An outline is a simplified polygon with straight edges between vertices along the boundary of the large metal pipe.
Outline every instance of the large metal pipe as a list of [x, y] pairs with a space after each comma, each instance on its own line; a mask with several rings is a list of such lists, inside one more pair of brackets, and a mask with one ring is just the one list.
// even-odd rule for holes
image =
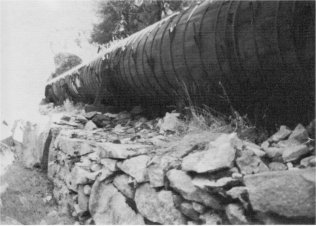
[[[129, 99], [135, 103], [140, 102], [170, 103], [187, 94], [193, 99], [219, 108], [227, 104], [227, 96], [233, 105], [243, 112], [247, 112], [250, 106], [265, 104], [268, 108], [274, 105], [278, 105], [278, 109], [288, 110], [287, 107], [298, 108], [294, 113], [299, 114], [311, 109], [309, 105], [314, 103], [315, 85], [315, 1], [216, 1], [212, 0], [193, 6], [183, 12], [172, 15], [120, 41], [106, 50], [93, 61], [82, 65], [50, 81], [47, 85], [52, 88], [55, 99], [63, 100], [67, 96], [92, 104], [102, 80], [105, 80], [105, 98], [110, 96], [117, 101]], [[302, 101], [306, 101], [306, 106], [302, 106]], [[222, 98], [224, 93], [226, 97]]]

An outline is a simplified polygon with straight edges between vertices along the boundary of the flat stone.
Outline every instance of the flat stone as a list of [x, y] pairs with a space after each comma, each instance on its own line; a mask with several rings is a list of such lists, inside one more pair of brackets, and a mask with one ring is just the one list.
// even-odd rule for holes
[[132, 208], [127, 205], [125, 197], [111, 184], [107, 184], [107, 183], [96, 180], [92, 187], [89, 203], [89, 210], [92, 217], [96, 225], [102, 224], [103, 225], [117, 225], [115, 224], [123, 225], [128, 224], [141, 225], [145, 224], [142, 216], [136, 213]]
[[157, 193], [154, 188], [151, 188], [149, 184], [146, 183], [137, 188], [135, 196], [135, 201], [138, 210], [144, 217], [153, 222], [163, 224], [176, 224], [174, 225], [182, 224], [186, 224], [186, 220], [179, 210], [175, 208], [174, 203], [170, 200], [173, 200], [172, 192], [163, 190]]
[[213, 197], [207, 192], [197, 187], [195, 187], [190, 176], [184, 172], [180, 170], [176, 170], [174, 169], [167, 172], [167, 177], [170, 182], [170, 186], [181, 195], [185, 199], [198, 202], [215, 209], [220, 209], [222, 208], [220, 202], [214, 197]]
[[245, 216], [244, 210], [241, 205], [240, 205], [233, 203], [232, 204], [228, 204], [225, 208], [226, 215], [229, 220], [231, 224], [236, 225], [240, 225], [249, 224]]
[[285, 150], [285, 148], [283, 147], [267, 147], [269, 148], [265, 148], [264, 150], [269, 158], [275, 159], [280, 158], [281, 158], [283, 153]]
[[85, 125], [84, 129], [87, 130], [93, 130], [99, 128], [95, 125], [96, 124], [91, 121], [88, 121]]
[[128, 198], [133, 199], [134, 199], [135, 190], [132, 185], [129, 184], [129, 176], [123, 174], [115, 177], [113, 181], [113, 185], [124, 195]]
[[186, 216], [193, 220], [199, 220], [199, 213], [195, 211], [192, 204], [188, 202], [184, 202], [180, 204], [180, 211]]
[[273, 171], [282, 171], [287, 170], [287, 166], [285, 164], [278, 162], [271, 162], [269, 165], [270, 170]]
[[302, 124], [298, 124], [293, 131], [289, 137], [288, 140], [294, 140], [300, 143], [304, 143], [304, 142], [308, 141], [309, 137], [308, 131], [305, 128]]
[[182, 166], [183, 171], [194, 171], [198, 173], [211, 172], [218, 170], [232, 167], [235, 157], [235, 150], [232, 145], [232, 141], [235, 137], [236, 139], [236, 135], [237, 134], [233, 133], [228, 135], [224, 134], [222, 135], [214, 141], [210, 143], [210, 147], [207, 151], [202, 151], [190, 154], [183, 159]]
[[271, 140], [274, 142], [278, 142], [282, 140], [284, 140], [293, 132], [286, 126], [282, 125], [282, 127], [281, 125], [279, 131], [274, 134], [270, 139]]
[[55, 147], [59, 148], [62, 152], [68, 155], [73, 156], [80, 156], [85, 155], [91, 153], [95, 151], [93, 147], [94, 146], [91, 146], [89, 141], [81, 139], [74, 138], [70, 138], [63, 136], [58, 136], [56, 139], [55, 143]]
[[288, 217], [315, 217], [315, 169], [311, 168], [289, 171], [278, 171], [262, 173], [254, 175], [244, 176], [244, 182], [248, 190], [250, 203], [255, 211], [266, 212], [271, 212]]
[[223, 177], [219, 179], [215, 180], [211, 180], [206, 178], [202, 176], [196, 176], [192, 181], [193, 184], [197, 187], [202, 188], [200, 189], [211, 188], [218, 188], [223, 187], [228, 185], [232, 185], [238, 183], [238, 180], [235, 179], [231, 177]]
[[118, 171], [116, 170], [118, 169], [116, 163], [117, 165], [117, 160], [106, 158], [104, 158], [100, 160], [100, 163], [105, 167], [114, 172], [114, 171]]
[[284, 162], [289, 162], [298, 160], [302, 156], [310, 152], [309, 148], [304, 144], [299, 144], [301, 145], [296, 145], [290, 146], [286, 148], [282, 155]]
[[100, 152], [100, 157], [103, 158], [123, 159], [125, 159], [143, 154], [144, 154], [150, 150], [151, 146], [138, 144], [116, 144], [108, 142], [106, 143], [99, 143], [98, 142], [97, 147]]
[[221, 225], [222, 223], [222, 219], [218, 214], [211, 212], [213, 211], [208, 211], [210, 212], [207, 212], [201, 215], [200, 218], [202, 220], [203, 224], [208, 225]]
[[269, 168], [262, 162], [260, 158], [251, 151], [249, 150], [245, 150], [241, 152], [241, 156], [236, 158], [236, 163], [242, 174], [246, 175], [249, 174], [253, 174], [261, 172], [269, 171]]
[[247, 141], [243, 141], [244, 148], [247, 150], [249, 150], [253, 152], [256, 156], [261, 157], [265, 156], [266, 154], [262, 149], [261, 151], [261, 147], [253, 143]]
[[131, 176], [139, 183], [141, 183], [147, 181], [148, 181], [147, 170], [146, 171], [147, 163], [150, 159], [150, 157], [145, 155], [141, 155], [136, 157], [135, 157], [125, 160], [119, 167], [122, 171]]
[[164, 179], [165, 173], [164, 169], [157, 164], [149, 165], [147, 170], [148, 178], [152, 187], [163, 187], [164, 185]]

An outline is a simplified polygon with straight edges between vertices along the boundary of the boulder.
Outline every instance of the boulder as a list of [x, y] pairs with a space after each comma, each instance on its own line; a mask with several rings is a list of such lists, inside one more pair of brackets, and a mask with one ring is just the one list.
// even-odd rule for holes
[[158, 164], [153, 164], [149, 165], [147, 170], [148, 178], [152, 187], [162, 187], [164, 186], [164, 182], [165, 172], [163, 168], [163, 167]]
[[112, 225], [117, 225], [115, 224], [123, 225], [128, 224], [141, 225], [145, 224], [142, 216], [136, 213], [131, 207], [127, 205], [125, 197], [111, 184], [105, 182], [101, 182], [98, 180], [96, 180], [92, 187], [89, 203], [89, 210], [92, 217], [95, 223], [95, 224]]
[[298, 145], [293, 145], [286, 148], [282, 155], [284, 162], [289, 162], [298, 160], [302, 156], [310, 152], [309, 148], [304, 144], [300, 144]]
[[268, 148], [264, 148], [264, 150], [269, 158], [276, 160], [282, 158], [282, 155], [285, 150], [285, 148], [283, 147], [266, 147]]
[[152, 222], [163, 224], [186, 224], [186, 220], [179, 210], [175, 208], [174, 203], [170, 200], [173, 200], [172, 192], [163, 190], [158, 192], [156, 192], [154, 188], [151, 188], [149, 184], [146, 183], [137, 188], [135, 196], [135, 202], [137, 206], [138, 211], [146, 218]]
[[236, 225], [240, 225], [249, 224], [249, 223], [246, 218], [244, 212], [244, 210], [241, 205], [233, 203], [229, 204], [225, 207], [225, 209], [226, 215], [229, 220], [231, 224]]
[[122, 171], [131, 176], [134, 178], [135, 178], [136, 182], [141, 183], [147, 181], [148, 181], [147, 171], [146, 169], [147, 163], [150, 159], [150, 157], [145, 155], [139, 155], [139, 156], [128, 159], [124, 161], [123, 162], [119, 167]]
[[267, 172], [254, 175], [244, 176], [244, 182], [248, 190], [250, 203], [255, 211], [266, 212], [271, 212], [288, 217], [315, 217], [315, 169], [311, 168], [299, 170]]
[[100, 155], [101, 159], [102, 158], [125, 159], [143, 154], [144, 154], [150, 150], [151, 146], [147, 145], [137, 144], [116, 144], [108, 142], [104, 143], [98, 143], [97, 145]]
[[293, 132], [286, 126], [282, 125], [282, 127], [281, 125], [279, 131], [274, 134], [270, 139], [270, 140], [274, 142], [278, 142], [282, 140], [284, 140]]
[[170, 183], [170, 186], [181, 195], [185, 199], [198, 202], [215, 209], [220, 209], [222, 208], [220, 203], [219, 200], [211, 195], [207, 192], [199, 188], [195, 187], [190, 176], [186, 173], [180, 170], [176, 170], [174, 169], [167, 172], [167, 177]]
[[232, 144], [232, 140], [236, 138], [236, 133], [230, 134], [224, 134], [219, 137], [214, 141], [210, 142], [210, 146], [208, 150], [204, 151], [197, 152], [189, 155], [184, 158], [181, 166], [184, 171], [194, 171], [198, 173], [211, 172], [223, 169], [232, 167], [235, 157], [235, 149]]
[[269, 171], [269, 169], [261, 160], [255, 153], [249, 150], [245, 150], [241, 152], [241, 156], [237, 157], [236, 162], [236, 164], [240, 170], [241, 173], [245, 175], [249, 174], [253, 174], [261, 172]]
[[193, 220], [194, 220], [198, 221], [199, 219], [199, 213], [195, 211], [192, 204], [188, 202], [184, 202], [180, 204], [180, 211], [186, 216]]
[[115, 177], [113, 181], [113, 185], [124, 195], [128, 198], [133, 199], [134, 199], [135, 190], [133, 186], [129, 184], [129, 176], [123, 174]]
[[297, 142], [299, 143], [303, 143], [307, 141], [308, 141], [309, 137], [308, 131], [305, 128], [302, 124], [298, 124], [293, 131], [289, 137], [288, 140], [292, 141], [292, 140]]

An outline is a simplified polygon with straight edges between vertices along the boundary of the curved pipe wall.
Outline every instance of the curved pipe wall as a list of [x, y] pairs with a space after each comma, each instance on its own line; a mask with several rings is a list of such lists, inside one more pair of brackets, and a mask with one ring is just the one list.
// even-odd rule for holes
[[232, 102], [245, 111], [252, 104], [264, 101], [274, 103], [285, 102], [291, 106], [293, 100], [288, 100], [289, 95], [300, 90], [305, 92], [296, 94], [292, 99], [300, 99], [302, 95], [306, 95], [303, 99], [314, 98], [315, 68], [315, 1], [237, 1], [205, 1], [199, 5], [194, 6], [181, 13], [172, 15], [138, 32], [110, 47], [91, 63], [82, 65], [50, 81], [47, 85], [52, 85], [54, 99], [62, 99], [67, 96], [89, 103], [93, 102], [102, 79], [105, 79], [107, 96], [111, 95], [117, 101], [123, 98], [131, 99], [135, 102], [150, 101], [154, 102], [169, 103], [173, 102], [178, 96], [189, 95], [193, 98], [200, 98], [206, 101], [209, 105], [219, 106], [228, 99], [222, 97], [225, 92]]

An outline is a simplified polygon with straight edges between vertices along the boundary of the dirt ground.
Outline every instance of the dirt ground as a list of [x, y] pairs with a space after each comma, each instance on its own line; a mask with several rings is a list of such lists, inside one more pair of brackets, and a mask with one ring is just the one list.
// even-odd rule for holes
[[36, 169], [27, 169], [22, 166], [22, 163], [17, 160], [7, 167], [6, 171], [1, 174], [0, 183], [0, 193], [1, 197], [0, 210], [0, 223], [2, 224], [74, 224], [75, 221], [67, 214], [64, 214], [59, 211], [52, 194], [52, 184], [40, 170]]

